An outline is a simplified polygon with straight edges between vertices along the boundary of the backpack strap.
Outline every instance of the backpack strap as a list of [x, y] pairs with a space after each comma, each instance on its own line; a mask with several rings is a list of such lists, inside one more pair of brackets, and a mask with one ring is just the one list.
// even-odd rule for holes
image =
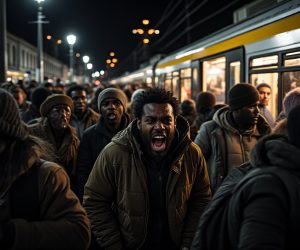
[[39, 169], [43, 163], [43, 160], [39, 160], [30, 170], [18, 178], [12, 186], [10, 190], [10, 200], [11, 214], [12, 218], [23, 218], [29, 221], [34, 221], [39, 220], [40, 216], [39, 214], [40, 208], [38, 189], [38, 179]]

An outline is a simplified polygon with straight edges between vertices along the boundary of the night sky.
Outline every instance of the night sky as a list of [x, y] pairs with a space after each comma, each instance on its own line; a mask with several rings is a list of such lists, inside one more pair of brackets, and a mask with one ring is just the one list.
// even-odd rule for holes
[[[90, 55], [95, 70], [105, 69], [105, 61], [109, 56], [110, 51], [116, 52], [120, 67], [123, 71], [128, 70], [125, 66], [134, 67], [130, 64], [133, 52], [137, 48], [141, 49], [141, 37], [132, 34], [132, 29], [142, 27], [142, 18], [150, 19], [150, 26], [159, 29], [161, 33], [157, 37], [153, 37], [148, 47], [148, 57], [158, 53], [167, 54], [214, 31], [232, 23], [232, 11], [251, 0], [165, 0], [138, 1], [104, 0], [46, 0], [43, 4], [43, 13], [51, 23], [43, 25], [44, 38], [49, 34], [56, 38], [62, 39], [63, 43], [59, 49], [59, 57], [67, 63], [68, 53], [68, 46], [66, 40], [66, 35], [73, 32], [77, 37], [77, 41], [74, 47], [75, 52]], [[36, 24], [28, 24], [36, 19], [38, 4], [33, 0], [6, 0], [7, 10], [7, 25], [8, 31], [36, 45]], [[231, 5], [224, 12], [216, 15], [187, 32], [186, 28], [196, 23], [227, 5]], [[53, 52], [50, 42], [44, 39], [44, 47], [49, 53]], [[190, 14], [188, 20], [184, 11], [187, 2], [189, 6], [188, 10]], [[140, 50], [136, 50], [138, 60], [140, 57]], [[143, 61], [137, 60], [138, 64]]]

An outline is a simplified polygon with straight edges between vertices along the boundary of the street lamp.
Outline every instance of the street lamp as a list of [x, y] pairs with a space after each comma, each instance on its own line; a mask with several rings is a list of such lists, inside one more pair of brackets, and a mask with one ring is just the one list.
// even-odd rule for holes
[[36, 75], [36, 79], [40, 84], [43, 82], [44, 76], [44, 69], [43, 50], [43, 37], [42, 24], [45, 23], [43, 20], [44, 17], [42, 13], [42, 5], [41, 5], [44, 0], [35, 0], [38, 4], [38, 8], [37, 19], [36, 24], [37, 22], [37, 62]]
[[67, 41], [70, 46], [69, 47], [70, 69], [70, 81], [71, 83], [74, 79], [73, 60], [74, 54], [73, 47], [76, 41], [76, 36], [72, 34], [71, 34], [67, 36]]
[[[148, 26], [150, 23], [151, 22], [147, 19], [143, 19], [142, 22], [144, 28], [140, 28], [134, 29], [133, 28], [132, 33], [137, 35], [141, 35], [143, 38], [142, 43], [143, 41], [143, 58], [145, 61], [148, 55], [147, 50], [147, 44], [149, 44], [150, 40], [150, 36], [157, 35], [161, 32], [160, 31], [156, 29], [152, 28], [148, 28]], [[136, 62], [136, 59], [135, 60]]]

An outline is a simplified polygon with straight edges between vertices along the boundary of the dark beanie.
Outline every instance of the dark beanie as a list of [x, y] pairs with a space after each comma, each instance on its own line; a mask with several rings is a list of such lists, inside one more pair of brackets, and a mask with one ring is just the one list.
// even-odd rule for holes
[[47, 88], [43, 87], [39, 87], [33, 90], [31, 97], [32, 105], [39, 110], [39, 109], [41, 105], [45, 100], [48, 96], [52, 94]]
[[198, 113], [199, 113], [206, 112], [204, 111], [211, 109], [214, 105], [215, 107], [216, 102], [216, 98], [214, 94], [210, 92], [201, 92], [197, 95], [196, 102], [196, 109]]
[[290, 143], [300, 148], [300, 128], [299, 130], [300, 124], [300, 105], [297, 105], [289, 112], [287, 120], [287, 128], [288, 136]]
[[236, 110], [247, 106], [252, 105], [259, 101], [259, 96], [258, 92], [255, 87], [250, 84], [244, 83], [240, 83], [235, 85], [229, 90], [228, 95], [228, 102], [230, 110]]
[[105, 99], [110, 98], [115, 98], [119, 100], [123, 106], [125, 111], [127, 108], [127, 97], [123, 91], [119, 89], [115, 88], [107, 88], [103, 90], [102, 90], [99, 95], [98, 98], [98, 108], [101, 113], [101, 104]]
[[17, 139], [17, 138], [23, 140], [27, 138], [29, 134], [26, 124], [25, 124], [21, 121], [16, 101], [15, 100], [10, 93], [0, 88], [0, 133], [10, 138]]
[[42, 117], [46, 117], [49, 112], [54, 106], [61, 105], [65, 105], [70, 107], [73, 113], [73, 111], [74, 107], [72, 99], [68, 96], [64, 94], [53, 94], [49, 96], [48, 96], [45, 101], [41, 104], [40, 108], [40, 112]]

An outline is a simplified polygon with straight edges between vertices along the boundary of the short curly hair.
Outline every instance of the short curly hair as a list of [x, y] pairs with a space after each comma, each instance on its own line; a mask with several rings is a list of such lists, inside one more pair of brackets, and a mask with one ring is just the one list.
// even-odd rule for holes
[[139, 95], [134, 103], [133, 108], [133, 114], [135, 118], [141, 119], [143, 112], [143, 106], [149, 103], [157, 103], [162, 104], [166, 103], [170, 104], [173, 108], [173, 112], [175, 117], [179, 114], [179, 104], [177, 98], [173, 96], [173, 93], [162, 88], [154, 87], [156, 88], [149, 88], [144, 91]]
[[74, 91], [85, 91], [87, 94], [87, 91], [86, 87], [85, 87], [81, 85], [75, 85], [71, 86], [67, 91], [66, 94], [70, 97], [71, 97], [71, 93]]

